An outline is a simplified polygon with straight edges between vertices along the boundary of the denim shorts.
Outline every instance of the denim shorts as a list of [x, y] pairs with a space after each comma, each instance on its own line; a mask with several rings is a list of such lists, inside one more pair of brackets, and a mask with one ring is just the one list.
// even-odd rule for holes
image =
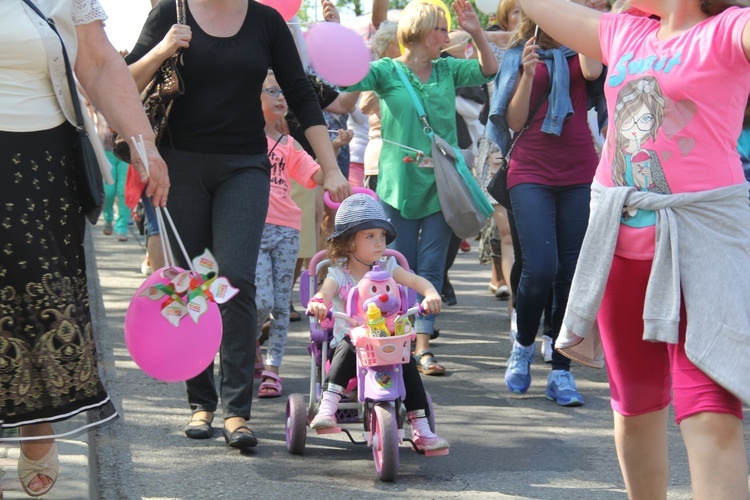
[[140, 198], [144, 208], [145, 222], [145, 236], [147, 237], [160, 234], [160, 230], [158, 224], [155, 211], [151, 203], [151, 200], [144, 195]]

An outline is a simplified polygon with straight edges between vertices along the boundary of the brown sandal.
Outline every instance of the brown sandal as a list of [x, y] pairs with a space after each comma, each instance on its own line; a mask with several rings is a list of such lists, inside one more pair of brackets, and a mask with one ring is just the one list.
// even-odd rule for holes
[[416, 355], [418, 362], [418, 370], [425, 375], [432, 376], [440, 376], [444, 375], [446, 371], [444, 367], [437, 362], [432, 352], [428, 350], [425, 350]]

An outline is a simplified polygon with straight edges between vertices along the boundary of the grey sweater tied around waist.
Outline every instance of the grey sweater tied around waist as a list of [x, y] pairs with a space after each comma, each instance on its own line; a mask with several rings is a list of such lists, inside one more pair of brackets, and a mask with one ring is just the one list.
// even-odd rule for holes
[[572, 284], [563, 325], [555, 346], [566, 356], [590, 366], [603, 367], [603, 356], [596, 321], [612, 262], [623, 210], [644, 209], [656, 211], [656, 241], [652, 268], [647, 287], [644, 310], [644, 340], [677, 343], [681, 299], [684, 299], [687, 313], [686, 355], [698, 368], [745, 403], [750, 405], [750, 204], [747, 183], [698, 192], [667, 195], [638, 191], [630, 187], [605, 187], [595, 181], [592, 185], [591, 215]]

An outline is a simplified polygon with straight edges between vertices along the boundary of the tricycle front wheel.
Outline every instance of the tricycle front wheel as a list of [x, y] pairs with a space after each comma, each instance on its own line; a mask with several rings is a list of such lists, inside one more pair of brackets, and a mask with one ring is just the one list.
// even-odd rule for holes
[[391, 404], [385, 403], [378, 403], [373, 407], [371, 417], [372, 447], [376, 470], [380, 480], [385, 481], [394, 481], [398, 472], [399, 462], [398, 432], [395, 412]]

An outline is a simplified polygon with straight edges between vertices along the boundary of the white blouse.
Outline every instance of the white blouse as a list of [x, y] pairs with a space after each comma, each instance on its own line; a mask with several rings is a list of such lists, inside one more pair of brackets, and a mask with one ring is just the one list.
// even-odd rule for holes
[[[21, 132], [49, 129], [59, 125], [67, 118], [71, 123], [75, 122], [59, 39], [40, 16], [20, 1], [0, 2], [0, 15], [4, 28], [0, 32], [0, 130], [6, 131]], [[40, 9], [53, 19], [64, 40], [73, 67], [77, 50], [77, 40], [75, 36], [75, 26], [107, 18], [98, 0], [35, 0]]]

